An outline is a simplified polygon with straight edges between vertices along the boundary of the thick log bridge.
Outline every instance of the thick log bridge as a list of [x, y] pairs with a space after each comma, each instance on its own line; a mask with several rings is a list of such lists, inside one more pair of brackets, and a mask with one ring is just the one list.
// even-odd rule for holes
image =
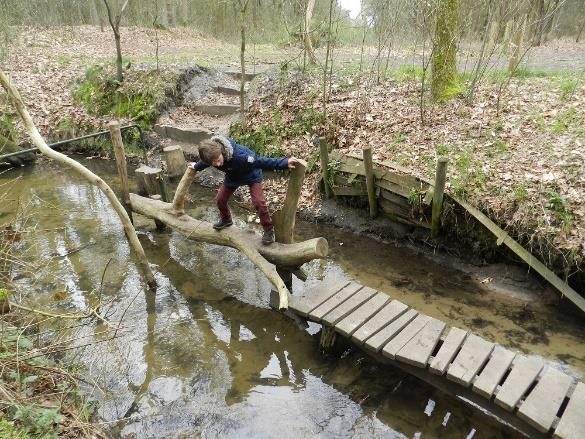
[[[169, 203], [135, 194], [129, 194], [132, 211], [141, 214], [164, 224], [184, 235], [187, 239], [236, 248], [249, 258], [267, 277], [275, 287], [279, 295], [279, 309], [287, 309], [290, 292], [285, 283], [279, 274], [276, 267], [294, 272], [303, 264], [312, 260], [325, 258], [328, 253], [328, 244], [326, 239], [321, 237], [299, 242], [281, 243], [275, 242], [267, 246], [262, 245], [260, 237], [255, 234], [253, 230], [243, 230], [236, 227], [227, 228], [220, 231], [215, 230], [210, 223], [195, 219], [185, 214], [184, 203], [189, 188], [195, 176], [195, 171], [188, 167], [177, 188], [173, 202]], [[293, 205], [295, 210], [290, 213], [294, 218], [304, 175], [304, 169], [306, 165], [303, 161], [298, 168], [303, 171], [291, 173], [285, 206]], [[295, 221], [290, 221], [284, 226], [292, 229], [288, 232], [291, 237]]]

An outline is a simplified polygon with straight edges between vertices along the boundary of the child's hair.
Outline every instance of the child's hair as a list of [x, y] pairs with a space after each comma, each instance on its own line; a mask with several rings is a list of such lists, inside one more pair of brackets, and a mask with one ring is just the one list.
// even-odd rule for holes
[[198, 150], [200, 159], [206, 164], [209, 165], [217, 158], [222, 154], [222, 146], [218, 142], [210, 140], [205, 140], [200, 143]]

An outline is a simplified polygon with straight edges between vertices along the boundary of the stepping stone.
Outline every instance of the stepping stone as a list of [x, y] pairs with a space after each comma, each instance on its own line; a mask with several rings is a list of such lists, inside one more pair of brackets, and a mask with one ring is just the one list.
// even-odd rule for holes
[[201, 105], [196, 105], [192, 107], [193, 110], [204, 114], [214, 115], [218, 116], [231, 115], [239, 112], [239, 105], [213, 105], [203, 104]]
[[[213, 89], [218, 93], [219, 93], [231, 96], [239, 96], [240, 92], [239, 88], [236, 88], [224, 86], [217, 86]], [[246, 90], [244, 90], [244, 93], [246, 93]]]
[[158, 124], [154, 126], [154, 130], [158, 135], [177, 141], [181, 142], [197, 144], [204, 140], [210, 139], [213, 135], [212, 132], [204, 128], [181, 128], [168, 125], [160, 125]]

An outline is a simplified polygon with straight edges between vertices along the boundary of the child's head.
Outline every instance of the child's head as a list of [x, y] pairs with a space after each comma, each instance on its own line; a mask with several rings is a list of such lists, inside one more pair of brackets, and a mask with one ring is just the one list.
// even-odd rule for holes
[[223, 165], [223, 161], [222, 146], [218, 142], [211, 140], [205, 140], [200, 143], [198, 150], [200, 159], [207, 165], [214, 166], [219, 166]]

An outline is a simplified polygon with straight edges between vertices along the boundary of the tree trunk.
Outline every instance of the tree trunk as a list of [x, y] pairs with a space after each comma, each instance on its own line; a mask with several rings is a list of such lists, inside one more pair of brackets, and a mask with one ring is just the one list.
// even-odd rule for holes
[[433, 100], [437, 102], [445, 101], [457, 93], [458, 88], [456, 56], [457, 52], [457, 41], [459, 5], [459, 0], [438, 0], [435, 36], [435, 46], [433, 51], [432, 64], [431, 92]]
[[288, 306], [289, 291], [275, 269], [270, 263], [281, 266], [290, 267], [296, 267], [317, 258], [325, 258], [328, 252], [328, 243], [323, 237], [292, 244], [273, 243], [268, 246], [262, 245], [260, 238], [254, 234], [234, 227], [225, 229], [219, 232], [214, 229], [210, 223], [194, 219], [186, 215], [180, 215], [172, 204], [139, 196], [135, 194], [130, 194], [132, 208], [135, 212], [160, 221], [182, 234], [188, 239], [236, 248], [246, 255], [267, 277], [277, 289], [280, 299], [280, 308], [285, 310]]
[[172, 28], [175, 24], [174, 4], [173, 0], [166, 0], [166, 6], [167, 14], [168, 26]]
[[116, 62], [117, 78], [118, 82], [123, 82], [123, 76], [122, 57], [120, 37], [119, 30], [117, 30], [114, 35], [115, 37], [116, 52], [117, 54]]
[[545, 17], [546, 13], [545, 8], [545, 0], [535, 0], [535, 4], [534, 6], [536, 11], [535, 14], [532, 41], [532, 46], [540, 46], [542, 43], [543, 34], [545, 22]]
[[310, 36], [310, 25], [312, 17], [315, 4], [315, 0], [308, 0], [307, 5], [305, 16], [304, 25], [304, 31], [303, 35], [305, 51], [309, 58], [311, 64], [316, 64], [317, 61], [312, 44]]
[[582, 23], [578, 31], [578, 33], [576, 39], [576, 43], [579, 43], [584, 29], [585, 29], [585, 16], [582, 21]]
[[25, 107], [23, 102], [18, 92], [13, 86], [4, 72], [0, 71], [0, 82], [5, 90], [20, 116], [29, 135], [34, 143], [42, 153], [64, 165], [68, 166], [78, 173], [92, 184], [97, 186], [107, 197], [116, 213], [119, 217], [130, 246], [138, 257], [139, 266], [141, 267], [147, 283], [150, 287], [154, 287], [156, 283], [154, 276], [149, 266], [146, 256], [134, 229], [124, 208], [110, 187], [98, 176], [74, 160], [50, 148], [38, 131]]
[[542, 44], [546, 43], [550, 34], [553, 29], [553, 24], [558, 15], [557, 13], [559, 9], [559, 4], [560, 0], [552, 0], [547, 10], [547, 14], [542, 37]]
[[246, 10], [244, 7], [241, 11], [241, 43], [240, 58], [241, 66], [240, 89], [240, 112], [243, 120], [245, 113], [245, 56], [246, 41], [245, 38], [245, 21], [244, 21]]
[[92, 0], [91, 3], [91, 13], [93, 24], [100, 27], [100, 31], [104, 33], [104, 18], [102, 14], [101, 13], [99, 2], [98, 0]]
[[513, 37], [512, 46], [512, 53], [510, 59], [509, 58], [508, 72], [511, 73], [516, 69], [520, 61], [520, 52], [523, 42], [524, 35], [527, 16], [520, 17], [520, 22]]

